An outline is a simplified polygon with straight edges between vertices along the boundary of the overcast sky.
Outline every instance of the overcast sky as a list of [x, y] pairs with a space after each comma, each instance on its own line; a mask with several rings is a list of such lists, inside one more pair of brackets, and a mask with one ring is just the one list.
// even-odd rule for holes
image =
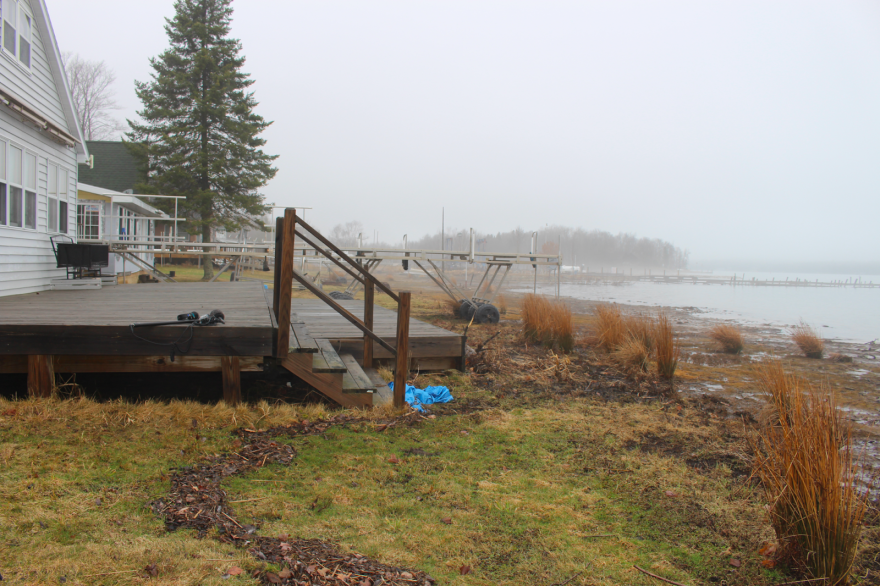
[[[880, 241], [880, 3], [824, 1], [635, 2], [629, 1], [299, 1], [237, 0], [231, 35], [240, 39], [261, 115], [275, 122], [266, 133], [268, 153], [279, 154], [277, 176], [263, 191], [271, 203], [311, 207], [305, 218], [324, 229], [355, 219], [389, 243], [439, 230], [443, 206], [448, 226], [494, 232], [520, 226], [531, 231], [552, 223], [662, 238], [690, 251], [693, 259], [751, 259], [793, 261], [876, 261]], [[163, 18], [173, 13], [173, 1], [46, 0], [60, 47], [92, 60], [104, 60], [116, 72], [120, 119], [137, 115], [134, 80], [149, 80], [149, 59], [168, 47]]]

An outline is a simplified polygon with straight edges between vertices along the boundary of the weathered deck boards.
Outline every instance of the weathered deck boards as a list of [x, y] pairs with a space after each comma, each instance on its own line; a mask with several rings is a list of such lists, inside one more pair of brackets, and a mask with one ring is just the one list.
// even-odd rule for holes
[[[293, 327], [303, 323], [312, 338], [332, 341], [338, 353], [351, 354], [359, 360], [363, 359], [363, 333], [346, 319], [317, 299], [291, 299], [291, 306]], [[461, 368], [462, 344], [463, 336], [415, 319], [410, 319], [409, 344], [413, 366], [425, 370]], [[397, 313], [379, 306], [374, 306], [373, 331], [393, 346], [396, 346]], [[349, 301], [343, 300], [338, 303], [358, 318], [363, 320], [364, 312], [363, 300]], [[388, 361], [393, 355], [376, 343], [373, 350], [375, 359]]]
[[131, 333], [130, 324], [143, 322], [174, 321], [178, 314], [194, 311], [204, 315], [214, 309], [221, 309], [226, 315], [226, 324], [194, 328], [186, 356], [271, 356], [273, 343], [273, 322], [266, 296], [260, 283], [241, 282], [218, 284], [201, 283], [155, 284], [114, 287], [88, 291], [54, 291], [0, 298], [0, 355], [71, 355], [148, 356], [169, 354], [172, 348], [166, 344], [176, 341], [181, 349], [187, 348], [189, 335], [182, 326], [144, 327], [135, 329], [136, 335], [156, 343], [140, 340]]

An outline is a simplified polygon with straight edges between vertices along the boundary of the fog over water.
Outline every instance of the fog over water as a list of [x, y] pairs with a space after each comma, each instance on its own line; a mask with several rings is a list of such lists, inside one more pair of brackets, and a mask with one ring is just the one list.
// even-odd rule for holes
[[[447, 224], [493, 233], [521, 227], [528, 232], [555, 225], [664, 239], [714, 268], [733, 260], [747, 268], [753, 262], [869, 263], [877, 259], [880, 199], [880, 3], [873, 1], [593, 1], [295, 1], [280, 3], [235, 1], [232, 35], [240, 39], [261, 115], [275, 122], [266, 133], [268, 153], [279, 154], [279, 174], [264, 190], [269, 202], [308, 207], [307, 218], [325, 230], [354, 219], [390, 243], [439, 231], [443, 207]], [[134, 80], [149, 80], [149, 60], [167, 47], [163, 18], [173, 13], [173, 0], [134, 2], [95, 0], [87, 6], [66, 0], [46, 0], [61, 49], [106, 62], [116, 73], [120, 118], [135, 118]]]

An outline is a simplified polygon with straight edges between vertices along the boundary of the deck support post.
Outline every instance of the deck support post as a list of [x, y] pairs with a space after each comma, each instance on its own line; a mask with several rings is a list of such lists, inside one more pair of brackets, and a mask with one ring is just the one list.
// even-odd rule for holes
[[27, 386], [30, 397], [42, 397], [46, 398], [51, 397], [54, 389], [54, 361], [52, 355], [28, 355], [28, 373]]
[[278, 315], [280, 284], [280, 268], [282, 261], [282, 251], [283, 253], [282, 241], [284, 226], [284, 221], [283, 217], [276, 218], [275, 231], [275, 263], [273, 291], [273, 303], [272, 310], [277, 322]]
[[[374, 326], [374, 300], [375, 288], [374, 283], [367, 278], [364, 282], [364, 324], [368, 329], [372, 331]], [[364, 335], [363, 368], [373, 368], [373, 341], [368, 335]]]
[[278, 324], [278, 329], [276, 341], [276, 357], [282, 359], [288, 355], [289, 351], [291, 315], [291, 308], [295, 231], [297, 217], [295, 209], [287, 208], [285, 211], [281, 233], [280, 248], [281, 248], [280, 263], [276, 260], [276, 288], [274, 300], [277, 301], [276, 310], [276, 317]]
[[394, 376], [393, 408], [402, 408], [405, 403], [405, 395], [406, 385], [409, 369], [409, 324], [411, 304], [411, 293], [407, 291], [401, 291], [399, 294], [397, 328], [396, 365]]
[[226, 403], [233, 406], [241, 403], [241, 389], [240, 360], [238, 356], [221, 356], [221, 369], [223, 384], [223, 398]]

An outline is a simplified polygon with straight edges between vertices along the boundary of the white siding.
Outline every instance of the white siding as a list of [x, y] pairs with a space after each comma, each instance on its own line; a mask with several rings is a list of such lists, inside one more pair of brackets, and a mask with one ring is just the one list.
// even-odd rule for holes
[[[11, 56], [4, 50], [0, 49], [0, 85], [7, 88], [32, 107], [55, 124], [71, 133], [75, 133], [69, 126], [64, 114], [58, 88], [51, 73], [44, 42], [37, 26], [32, 26], [31, 71], [24, 68], [16, 58]], [[36, 0], [19, 0], [28, 4], [30, 14], [35, 15], [34, 6]]]
[[[48, 289], [50, 280], [54, 278], [64, 278], [65, 270], [55, 268], [56, 263], [47, 231], [48, 220], [47, 201], [47, 167], [50, 162], [67, 169], [69, 177], [68, 198], [68, 234], [76, 238], [76, 183], [77, 173], [76, 154], [73, 149], [61, 145], [47, 138], [45, 134], [14, 116], [13, 112], [0, 105], [0, 138], [37, 154], [37, 231], [32, 230], [0, 226], [0, 296], [38, 291]], [[0, 71], [4, 68], [3, 59], [0, 59]]]

